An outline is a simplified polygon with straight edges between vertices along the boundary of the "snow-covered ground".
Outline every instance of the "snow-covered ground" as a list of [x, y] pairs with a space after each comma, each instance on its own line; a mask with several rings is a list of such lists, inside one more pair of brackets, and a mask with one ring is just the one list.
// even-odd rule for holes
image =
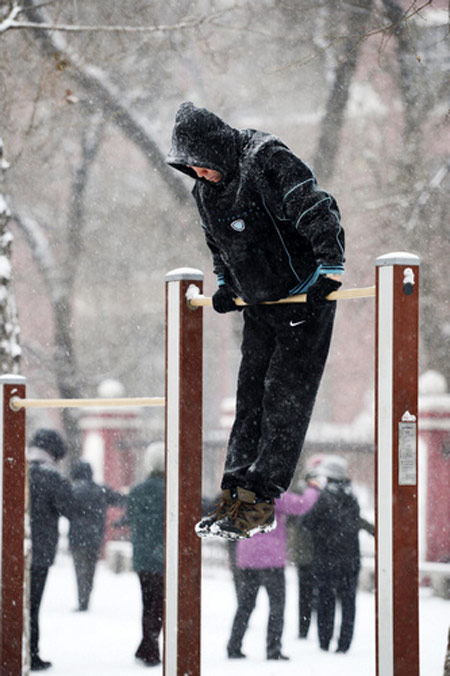
[[[147, 670], [134, 662], [134, 653], [140, 637], [140, 593], [137, 576], [131, 572], [115, 574], [101, 561], [98, 567], [90, 611], [86, 613], [73, 612], [76, 605], [76, 592], [72, 561], [66, 554], [60, 554], [50, 572], [41, 609], [41, 657], [53, 661], [53, 668], [48, 673], [57, 676], [131, 676], [149, 671], [157, 676], [162, 674], [162, 667], [157, 667]], [[374, 619], [374, 595], [367, 592], [358, 592], [355, 636], [350, 651], [345, 655], [321, 652], [318, 647], [315, 623], [311, 628], [308, 640], [297, 640], [297, 584], [295, 570], [289, 566], [287, 570], [287, 587], [288, 593], [285, 628], [283, 638], [283, 651], [291, 658], [289, 662], [266, 662], [265, 657], [265, 635], [267, 619], [267, 604], [265, 592], [261, 591], [243, 646], [247, 659], [230, 661], [226, 657], [226, 644], [236, 606], [234, 589], [229, 571], [223, 567], [205, 565], [203, 576], [203, 595], [202, 675], [207, 676], [254, 676], [278, 676], [284, 674], [295, 674], [299, 676], [375, 676]], [[448, 627], [450, 623], [450, 602], [431, 595], [428, 590], [420, 590], [420, 621], [421, 675], [426, 676], [442, 676]]]

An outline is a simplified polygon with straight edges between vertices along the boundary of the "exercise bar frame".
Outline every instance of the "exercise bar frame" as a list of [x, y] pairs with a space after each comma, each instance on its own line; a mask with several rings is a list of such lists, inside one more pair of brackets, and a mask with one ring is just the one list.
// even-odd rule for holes
[[419, 257], [408, 253], [398, 252], [376, 258], [376, 356], [375, 373], [376, 407], [375, 433], [376, 445], [375, 465], [376, 537], [376, 666], [378, 676], [419, 676], [418, 551], [418, 348], [419, 304]]
[[[397, 252], [376, 259], [376, 288], [349, 290], [343, 298], [376, 296], [375, 384], [376, 394], [375, 427], [376, 579], [376, 676], [419, 676], [418, 606], [417, 469], [417, 391], [418, 355], [419, 259], [411, 253]], [[203, 307], [212, 303], [202, 295], [203, 272], [189, 268], [181, 268], [166, 274], [166, 398], [147, 398], [145, 405], [166, 405], [165, 606], [163, 676], [199, 676], [201, 671], [201, 540], [195, 535], [194, 525], [201, 517]], [[0, 572], [0, 669], [3, 674], [20, 674], [22, 666], [24, 583], [24, 514], [26, 473], [25, 452], [26, 408], [50, 400], [26, 400], [25, 378], [6, 374], [0, 377], [1, 430], [0, 439], [0, 543], [1, 547]], [[51, 400], [55, 405], [78, 405], [79, 400]], [[88, 405], [111, 406], [113, 400], [90, 400]], [[120, 405], [136, 405], [136, 400], [121, 400]]]

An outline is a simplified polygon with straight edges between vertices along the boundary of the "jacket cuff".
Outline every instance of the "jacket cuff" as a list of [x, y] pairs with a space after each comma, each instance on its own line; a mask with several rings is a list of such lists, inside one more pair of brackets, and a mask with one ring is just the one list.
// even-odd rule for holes
[[327, 274], [343, 274], [344, 272], [344, 267], [342, 264], [328, 265], [323, 264], [322, 263], [320, 272], [324, 275]]

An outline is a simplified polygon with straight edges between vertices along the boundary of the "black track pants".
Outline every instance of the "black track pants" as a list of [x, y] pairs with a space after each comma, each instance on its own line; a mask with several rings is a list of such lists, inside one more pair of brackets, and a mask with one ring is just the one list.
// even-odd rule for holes
[[355, 618], [356, 598], [359, 570], [352, 569], [351, 565], [335, 565], [331, 563], [327, 566], [323, 564], [317, 574], [318, 582], [318, 600], [317, 617], [319, 641], [321, 648], [327, 650], [334, 633], [335, 613], [337, 599], [341, 604], [341, 624], [338, 641], [338, 650], [345, 652], [349, 649], [353, 635]]
[[49, 569], [49, 567], [44, 567], [31, 565], [30, 572], [30, 652], [31, 658], [39, 656], [39, 612]]
[[160, 662], [159, 637], [162, 628], [163, 618], [164, 592], [164, 579], [162, 574], [139, 571], [138, 573], [141, 589], [143, 609], [142, 614], [142, 640], [135, 654], [136, 657], [141, 659], [150, 664], [156, 664]]
[[72, 550], [72, 554], [74, 563], [77, 583], [79, 610], [87, 610], [89, 605], [90, 596], [92, 591], [94, 578], [99, 552], [97, 548], [80, 547]]
[[285, 573], [284, 568], [272, 568], [268, 569], [239, 569], [238, 606], [232, 627], [231, 635], [228, 644], [228, 652], [239, 652], [241, 648], [243, 639], [252, 613], [255, 607], [257, 595], [260, 587], [265, 587], [269, 598], [269, 616], [267, 628], [266, 648], [268, 657], [273, 657], [279, 654], [281, 650], [281, 639], [284, 623], [285, 593]]
[[244, 308], [244, 325], [241, 362], [238, 379], [235, 421], [230, 436], [222, 485], [223, 489], [239, 486], [254, 491], [258, 496], [266, 498], [277, 497], [288, 488], [293, 476], [306, 434], [329, 349], [335, 312], [335, 302], [327, 302], [310, 317], [306, 304], [290, 304]]
[[299, 600], [299, 636], [306, 638], [309, 630], [313, 608], [315, 591], [316, 587], [316, 582], [313, 565], [298, 565], [298, 572]]

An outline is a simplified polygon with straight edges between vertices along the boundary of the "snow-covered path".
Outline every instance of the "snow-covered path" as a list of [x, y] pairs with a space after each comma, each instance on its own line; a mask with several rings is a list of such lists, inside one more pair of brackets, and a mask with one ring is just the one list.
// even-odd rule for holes
[[[140, 592], [137, 577], [134, 573], [113, 574], [102, 561], [98, 567], [90, 611], [86, 613], [74, 612], [76, 595], [72, 561], [67, 555], [61, 554], [50, 571], [41, 611], [41, 657], [53, 661], [52, 676], [130, 676], [145, 673], [144, 667], [136, 664], [133, 656], [140, 637]], [[375, 676], [374, 645], [374, 594], [359, 591], [357, 606], [357, 617], [354, 641], [348, 654], [323, 653], [318, 648], [315, 625], [312, 626], [307, 640], [297, 640], [297, 586], [295, 570], [287, 568], [288, 597], [282, 650], [291, 658], [289, 662], [266, 662], [264, 649], [267, 614], [267, 603], [265, 593], [261, 592], [243, 646], [247, 659], [230, 661], [226, 657], [226, 643], [236, 605], [233, 585], [229, 571], [220, 567], [204, 566], [203, 586], [202, 676], [241, 676], [278, 676], [286, 673], [301, 676]], [[447, 632], [450, 621], [450, 602], [431, 596], [427, 590], [422, 590], [420, 603], [421, 623], [421, 675], [426, 676], [442, 676]], [[162, 667], [154, 667], [149, 672], [157, 676], [162, 674]]]

